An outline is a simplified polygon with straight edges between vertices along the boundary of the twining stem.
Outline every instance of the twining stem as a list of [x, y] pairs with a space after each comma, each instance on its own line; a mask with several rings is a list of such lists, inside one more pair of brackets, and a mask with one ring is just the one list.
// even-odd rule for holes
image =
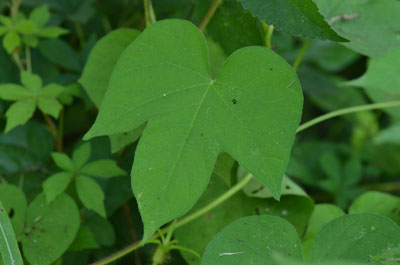
[[146, 27], [147, 27], [155, 23], [156, 22], [156, 18], [154, 10], [152, 3], [152, 0], [144, 0], [145, 19], [146, 23]]
[[295, 71], [297, 71], [307, 50], [309, 46], [310, 43], [310, 39], [306, 39], [303, 44], [295, 61], [293, 64], [293, 67]]
[[[190, 215], [180, 220], [175, 223], [172, 223], [174, 230], [192, 221], [208, 212], [227, 200], [243, 188], [252, 178], [252, 174], [248, 174], [234, 186], [215, 200], [209, 204]], [[141, 247], [141, 241], [138, 241], [117, 252], [112, 255], [90, 265], [105, 265], [110, 263], [120, 258]], [[169, 231], [170, 226], [168, 226], [162, 229], [161, 229], [160, 233], [155, 234], [150, 240], [153, 240], [159, 237], [159, 235]]]
[[358, 106], [351, 107], [333, 111], [323, 115], [304, 123], [298, 127], [296, 133], [300, 132], [306, 129], [324, 121], [335, 117], [348, 114], [353, 113], [370, 110], [380, 109], [394, 107], [400, 107], [400, 101], [391, 101], [389, 102], [377, 103]]
[[251, 180], [253, 176], [251, 174], [247, 174], [245, 177], [234, 186], [215, 200], [213, 201], [209, 204], [190, 215], [189, 215], [178, 221], [175, 225], [175, 229], [184, 225], [192, 221], [205, 214], [227, 200], [239, 191]]
[[265, 38], [265, 43], [267, 48], [272, 49], [272, 37], [274, 29], [274, 26], [272, 25], [267, 25], [266, 22], [263, 21], [262, 24], [264, 30]]
[[205, 31], [204, 30], [207, 26], [217, 9], [221, 4], [222, 2], [222, 0], [214, 0], [210, 7], [201, 23], [200, 23], [199, 28], [201, 31]]

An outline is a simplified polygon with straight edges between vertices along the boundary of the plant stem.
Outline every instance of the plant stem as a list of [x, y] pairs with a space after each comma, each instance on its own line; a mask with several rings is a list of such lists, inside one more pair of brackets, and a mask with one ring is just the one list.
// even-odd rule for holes
[[[234, 186], [215, 200], [209, 204], [190, 215], [180, 220], [175, 223], [172, 223], [174, 229], [178, 228], [194, 220], [208, 212], [221, 204], [231, 197], [239, 191], [251, 180], [253, 176], [251, 174], [247, 174], [245, 177]], [[105, 265], [110, 263], [123, 257], [142, 246], [140, 241], [138, 241], [117, 252], [112, 255], [90, 265]], [[161, 233], [165, 233], [169, 230], [170, 226], [168, 226], [160, 230]], [[160, 233], [156, 233], [150, 240], [158, 238]]]
[[53, 121], [47, 114], [43, 113], [44, 117], [45, 120], [51, 133], [56, 141], [57, 141], [57, 128], [54, 122]]
[[30, 73], [32, 73], [31, 55], [30, 48], [27, 44], [25, 47], [26, 63], [27, 71]]
[[152, 0], [144, 0], [145, 19], [146, 23], [146, 27], [147, 27], [155, 23], [156, 22], [156, 18], [152, 3]]
[[272, 49], [272, 37], [274, 29], [274, 26], [272, 25], [267, 25], [266, 22], [263, 21], [262, 24], [264, 30], [265, 38], [265, 43], [267, 48]]
[[358, 106], [341, 109], [334, 111], [328, 113], [313, 119], [300, 125], [297, 130], [296, 133], [300, 132], [304, 130], [317, 124], [332, 118], [339, 116], [363, 111], [380, 109], [394, 107], [400, 107], [400, 101], [391, 101], [389, 102], [377, 103]]
[[85, 45], [85, 39], [84, 32], [82, 28], [80, 23], [76, 21], [74, 23], [75, 28], [80, 44], [81, 47], [83, 48]]
[[[123, 211], [127, 225], [128, 225], [129, 233], [132, 240], [132, 242], [136, 242], [136, 233], [134, 225], [132, 218], [130, 209], [128, 203], [125, 202], [122, 207], [123, 207]], [[138, 251], [134, 251], [135, 260], [135, 264], [137, 265], [141, 265], [141, 262], [140, 257]]]
[[57, 131], [56, 144], [56, 148], [57, 152], [63, 152], [63, 141], [64, 123], [64, 108], [60, 111], [59, 118], [58, 127]]
[[251, 180], [253, 176], [251, 174], [247, 174], [245, 177], [234, 186], [215, 200], [213, 201], [209, 204], [197, 211], [190, 215], [185, 217], [177, 222], [175, 225], [175, 229], [182, 226], [207, 213], [208, 212], [221, 204], [231, 197], [239, 191]]
[[11, 15], [13, 19], [14, 23], [18, 22], [17, 21], [17, 17], [19, 8], [22, 1], [23, 0], [12, 0], [11, 7]]
[[297, 71], [307, 50], [309, 46], [310, 43], [310, 39], [306, 39], [303, 44], [295, 61], [293, 64], [293, 67], [295, 71]]
[[205, 31], [204, 30], [208, 24], [219, 6], [221, 5], [222, 1], [223, 0], [214, 0], [204, 18], [199, 26], [199, 28], [201, 31]]
[[16, 49], [12, 52], [12, 56], [16, 64], [20, 71], [23, 71], [24, 69], [24, 67], [20, 58], [19, 53], [17, 49]]

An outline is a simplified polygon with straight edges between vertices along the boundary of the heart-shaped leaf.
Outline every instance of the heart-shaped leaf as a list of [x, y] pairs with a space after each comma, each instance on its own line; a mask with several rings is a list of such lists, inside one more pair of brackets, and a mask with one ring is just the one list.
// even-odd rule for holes
[[145, 226], [144, 239], [148, 239], [161, 225], [186, 213], [196, 202], [206, 187], [219, 153], [226, 152], [238, 161], [246, 169], [268, 186], [275, 198], [280, 196], [282, 176], [285, 171], [295, 132], [300, 119], [302, 107], [302, 93], [298, 79], [293, 69], [280, 57], [272, 51], [263, 47], [249, 47], [238, 50], [225, 63], [216, 80], [211, 79], [208, 51], [205, 39], [201, 32], [190, 22], [181, 20], [163, 20], [149, 27], [126, 48], [116, 66], [111, 78], [109, 87], [101, 106], [96, 122], [85, 138], [129, 132], [147, 122], [145, 130], [136, 150], [135, 159], [132, 172], [132, 185]]

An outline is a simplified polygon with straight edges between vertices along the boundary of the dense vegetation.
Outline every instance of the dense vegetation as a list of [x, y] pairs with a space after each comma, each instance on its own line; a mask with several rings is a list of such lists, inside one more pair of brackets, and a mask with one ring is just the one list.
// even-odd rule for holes
[[205, 265], [400, 264], [400, 33], [400, 0], [109, 0], [0, 0], [0, 197], [0, 265], [160, 264]]

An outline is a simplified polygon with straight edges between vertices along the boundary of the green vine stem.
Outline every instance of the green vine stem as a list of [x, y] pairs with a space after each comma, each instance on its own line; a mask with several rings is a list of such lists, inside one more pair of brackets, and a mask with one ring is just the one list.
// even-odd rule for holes
[[222, 4], [222, 0], [214, 0], [210, 7], [201, 23], [200, 22], [199, 29], [203, 32], [212, 18], [216, 11], [218, 7]]
[[[162, 229], [161, 229], [160, 233], [157, 233], [147, 242], [150, 243], [154, 242], [154, 239], [157, 239], [160, 235], [170, 231], [170, 226], [172, 225], [174, 230], [194, 220], [208, 212], [227, 200], [239, 191], [252, 179], [252, 175], [248, 174], [240, 181], [234, 186], [215, 200], [209, 204], [190, 215]], [[143, 243], [140, 241], [138, 241], [117, 252], [112, 255], [101, 260], [91, 264], [92, 265], [105, 265], [117, 260], [126, 255], [136, 250], [141, 247]]]
[[147, 27], [155, 23], [156, 22], [156, 18], [154, 10], [152, 3], [152, 0], [144, 0], [145, 19], [146, 23], [146, 27]]
[[265, 36], [265, 44], [267, 48], [272, 49], [272, 37], [274, 29], [274, 26], [272, 25], [267, 25], [266, 22], [263, 21], [262, 24]]
[[295, 61], [293, 64], [293, 67], [295, 71], [297, 71], [301, 63], [306, 52], [308, 48], [310, 43], [310, 39], [306, 39], [303, 44]]
[[390, 101], [388, 102], [378, 103], [356, 106], [342, 109], [330, 112], [304, 123], [298, 127], [296, 133], [298, 133], [315, 125], [322, 122], [332, 118], [348, 114], [353, 113], [364, 111], [380, 109], [395, 107], [400, 107], [400, 101]]

